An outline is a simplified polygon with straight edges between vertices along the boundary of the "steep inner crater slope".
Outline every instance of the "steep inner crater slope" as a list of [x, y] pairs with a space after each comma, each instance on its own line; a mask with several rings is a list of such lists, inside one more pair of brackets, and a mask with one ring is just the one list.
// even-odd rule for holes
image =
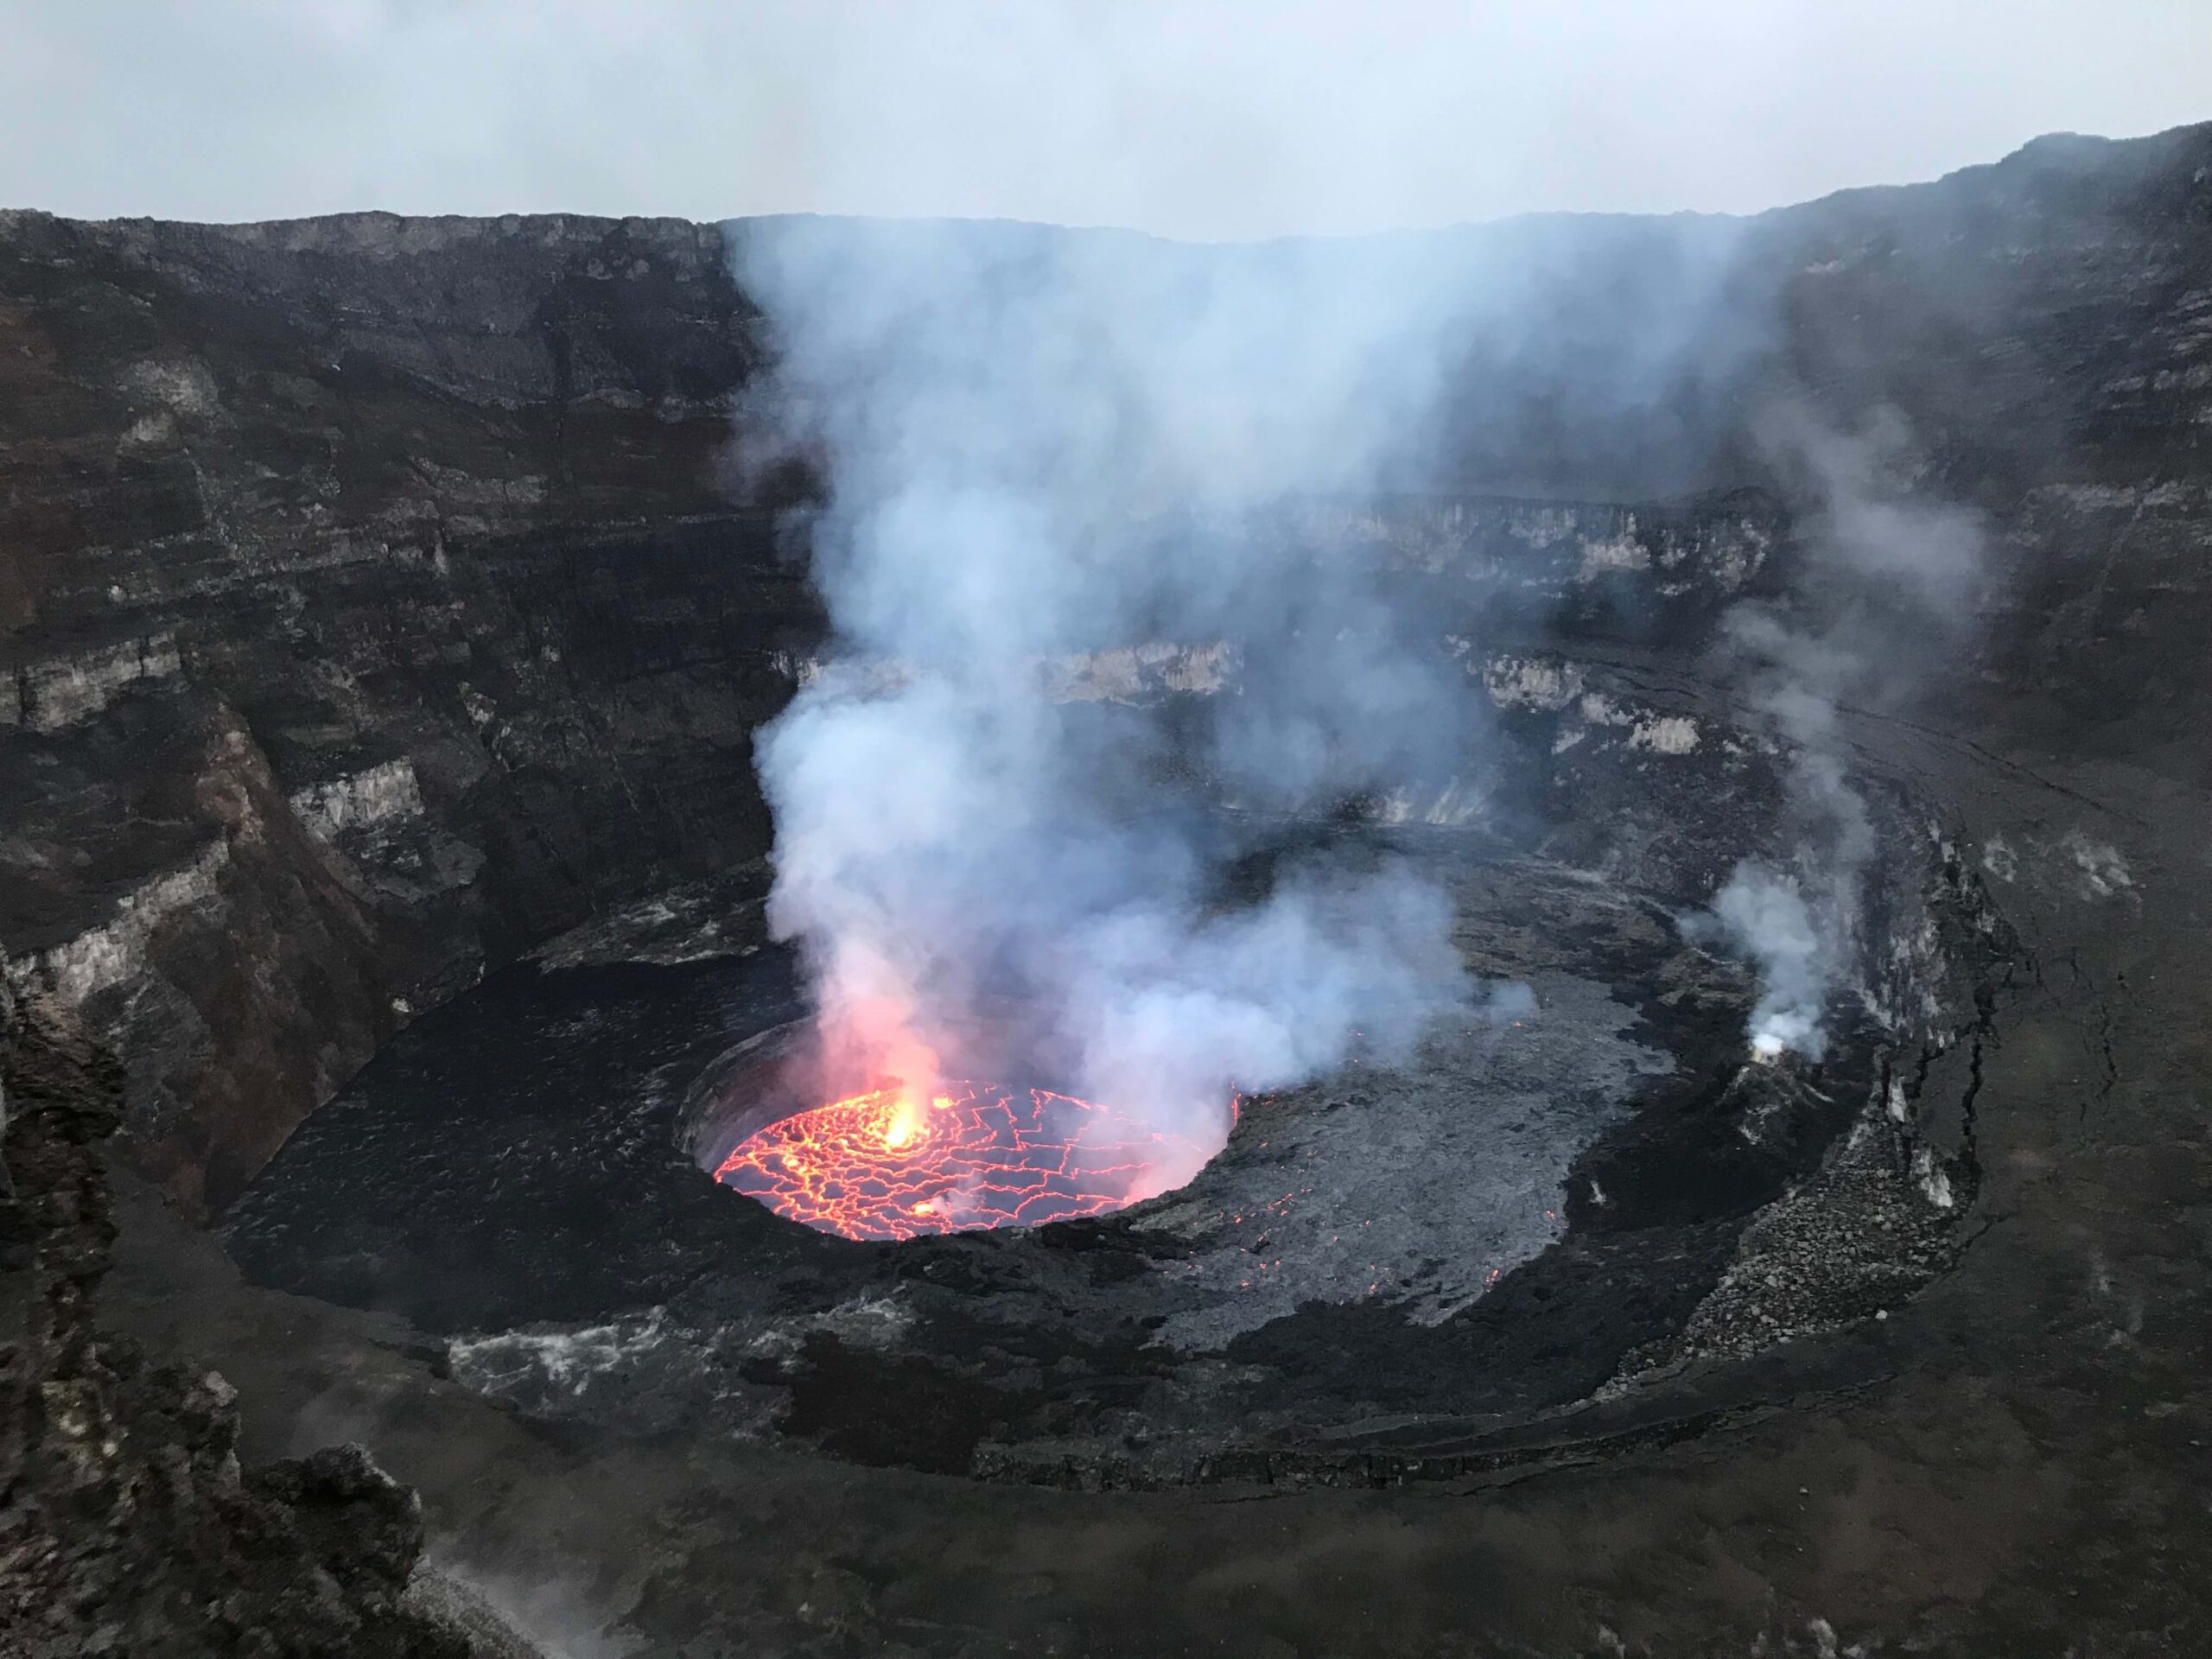
[[[23, 995], [75, 1008], [121, 1063], [126, 1153], [258, 1278], [404, 1318], [467, 1387], [567, 1421], [798, 1438], [842, 1458], [1077, 1484], [1246, 1475], [1395, 1480], [1656, 1442], [1745, 1420], [1760, 1402], [1895, 1376], [1883, 1332], [1941, 1328], [1973, 1363], [2018, 1378], [2015, 1407], [1919, 1376], [1866, 1432], [1910, 1488], [1912, 1413], [2082, 1452], [2079, 1404], [2151, 1389], [2197, 1305], [2142, 1193], [2188, 1195], [2187, 1143], [2125, 1074], [2179, 1038], [2127, 1000], [2186, 957], [2110, 943], [2120, 923], [2190, 914], [2169, 820], [2196, 784], [2203, 700], [2208, 141], [2041, 141], [2005, 162], [1721, 226], [1540, 223], [1493, 231], [1501, 255], [1545, 274], [1529, 315], [1542, 359], [1472, 351], [1433, 467], [1383, 496], [1307, 504], [1294, 533], [1450, 596], [1447, 633], [1497, 742], [1469, 775], [1276, 830], [1421, 861], [1459, 904], [1461, 952], [1479, 973], [1526, 985], [1537, 1016], [1441, 1033], [1411, 1065], [1248, 1103], [1227, 1147], [1192, 1183], [1106, 1220], [875, 1246], [780, 1224], [702, 1168], [714, 1102], [747, 1041], [800, 1014], [790, 963], [765, 942], [753, 734], [812, 671], [824, 619], [778, 529], [805, 468], [728, 488], [733, 405], [766, 355], [720, 228], [645, 221], [364, 218], [264, 227], [0, 220], [0, 942]], [[1864, 433], [1894, 416], [1891, 464], [1971, 512], [1991, 570], [1972, 628], [1912, 707], [1839, 707], [1829, 751], [1867, 804], [1878, 853], [1849, 980], [1859, 1001], [1818, 1068], [1747, 1065], [1744, 1032], [1759, 987], [1680, 926], [1735, 861], [1769, 849], [1795, 752], [1756, 688], [1712, 651], [1738, 604], [1796, 592], [1808, 542], [1804, 484], [1761, 446], [1767, 393], [1808, 398], [1831, 429]], [[1046, 691], [1109, 717], [1212, 694], [1172, 646], [1145, 641]], [[2072, 1511], [2017, 1527], [2010, 1594], [2048, 1595], [2037, 1563], [2080, 1566]], [[1691, 316], [1707, 346], [1656, 384], [1629, 374], [1654, 318]], [[1509, 594], [1479, 633], [1449, 634], [1469, 593]], [[1385, 1228], [1388, 1251], [1346, 1255], [1351, 1223]]]

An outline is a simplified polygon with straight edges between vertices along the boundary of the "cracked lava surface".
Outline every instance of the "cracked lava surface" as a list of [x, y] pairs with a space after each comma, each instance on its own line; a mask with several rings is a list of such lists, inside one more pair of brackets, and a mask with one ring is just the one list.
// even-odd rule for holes
[[944, 1084], [925, 1100], [894, 1087], [863, 1092], [796, 1114], [763, 1128], [739, 1144], [715, 1171], [717, 1179], [790, 1219], [852, 1239], [899, 1240], [924, 1234], [1022, 1226], [1115, 1211], [1186, 1181], [1217, 1150], [1102, 1104], [1039, 1089], [960, 1081]]

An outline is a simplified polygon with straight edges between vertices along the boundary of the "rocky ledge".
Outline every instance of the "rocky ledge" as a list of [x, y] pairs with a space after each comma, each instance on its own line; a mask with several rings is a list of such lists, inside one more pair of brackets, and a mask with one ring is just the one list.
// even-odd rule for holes
[[483, 1652], [436, 1604], [436, 1582], [414, 1586], [425, 1547], [421, 1503], [354, 1444], [248, 1470], [239, 1465], [235, 1392], [218, 1372], [147, 1362], [130, 1342], [96, 1331], [92, 1308], [114, 1238], [103, 1147], [120, 1118], [122, 1073], [57, 1006], [27, 1002], [0, 988], [0, 1113], [6, 1128], [0, 1167], [0, 1284], [6, 1320], [0, 1363], [0, 1649], [31, 1659], [79, 1656], [318, 1655], [464, 1659]]

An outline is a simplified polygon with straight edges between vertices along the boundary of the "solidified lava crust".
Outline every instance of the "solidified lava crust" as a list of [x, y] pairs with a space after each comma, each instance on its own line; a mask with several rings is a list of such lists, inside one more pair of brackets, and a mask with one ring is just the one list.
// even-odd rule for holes
[[[1893, 1306], [1948, 1262], [1962, 1210], [1935, 1200], [1923, 1125], [1948, 1110], [1937, 1084], [1880, 1058], [1895, 1039], [1873, 1019], [1850, 1025], [1819, 1066], [1751, 1065], [1743, 1045], [1751, 977], [1681, 938], [1668, 900], [1471, 837], [1402, 833], [1396, 842], [1452, 891], [1471, 969], [1529, 988], [1529, 1016], [1449, 1021], [1405, 1065], [1355, 1064], [1305, 1086], [1244, 1099], [1227, 1145], [1184, 1185], [1117, 1211], [988, 1230], [941, 1230], [871, 1240], [818, 1230], [741, 1196], [713, 1175], [809, 1109], [777, 1081], [789, 1034], [806, 1028], [782, 952], [656, 969], [631, 966], [501, 976], [402, 1033], [363, 1077], [296, 1135], [229, 1220], [230, 1246], [253, 1279], [334, 1300], [394, 1307], [444, 1339], [455, 1378], [537, 1414], [648, 1432], [792, 1436], [846, 1459], [1060, 1484], [1160, 1484], [1268, 1470], [1270, 1478], [1383, 1479], [1476, 1466], [1564, 1413], [1597, 1439], [1643, 1434], [1664, 1391], [1607, 1402], [1618, 1380], [1714, 1351], [1710, 1329], [1782, 1335]], [[1999, 938], [1970, 880], [1898, 862], [1886, 906], [1927, 944], [1894, 1000], [1968, 1010]], [[846, 1103], [854, 1132], [883, 1141], [882, 1107]], [[991, 1090], [1019, 1119], [1031, 1096]]]

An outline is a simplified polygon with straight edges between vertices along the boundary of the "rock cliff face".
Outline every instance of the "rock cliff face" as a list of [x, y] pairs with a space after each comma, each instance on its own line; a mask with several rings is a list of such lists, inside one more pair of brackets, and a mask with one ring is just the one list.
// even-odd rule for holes
[[[725, 487], [735, 399], [766, 360], [760, 319], [729, 276], [723, 227], [647, 220], [342, 219], [237, 227], [74, 223], [21, 212], [0, 216], [0, 941], [12, 982], [70, 1003], [124, 1061], [131, 1154], [188, 1206], [219, 1208], [397, 1024], [542, 941], [677, 882], [757, 860], [770, 834], [751, 769], [750, 733], [787, 697], [821, 629], [802, 566], [779, 552], [775, 503]], [[1473, 341], [1426, 493], [1312, 508], [1294, 532], [1314, 544], [1363, 546], [1417, 580], [1531, 594], [1477, 675], [1571, 672], [1603, 713], [1602, 667], [1662, 633], [1679, 658], [1730, 599], [1788, 569], [1790, 481], [1763, 456], [1759, 423], [1782, 392], [1847, 429], [1893, 410], [1928, 486], [1987, 514], [2002, 558], [1998, 607], [1948, 693], [1961, 719], [2192, 767], [2207, 694], [2205, 548], [2212, 512], [2212, 127], [2125, 143], [2058, 137], [1930, 186], [1856, 192], [1746, 221], [1540, 219], [1464, 232], [1497, 267], [1538, 274], [1508, 327]], [[1654, 748], [1691, 741], [1681, 725], [1650, 729]]]
[[402, 1601], [424, 1545], [419, 1503], [352, 1445], [250, 1471], [239, 1467], [235, 1393], [219, 1374], [146, 1363], [129, 1344], [94, 1332], [92, 1304], [114, 1235], [100, 1146], [118, 1119], [122, 1077], [63, 1014], [0, 992], [0, 1292], [5, 1298], [0, 1363], [0, 1647], [21, 1656], [260, 1654], [380, 1655], [464, 1659], [474, 1649], [442, 1621]]
[[717, 232], [681, 225], [352, 220], [276, 227], [82, 226], [16, 215], [0, 231], [5, 375], [0, 636], [14, 695], [0, 703], [6, 875], [0, 930], [16, 977], [73, 1002], [127, 1059], [134, 1151], [187, 1204], [219, 1205], [396, 1022], [611, 899], [758, 855], [767, 830], [751, 776], [748, 732], [787, 692], [779, 648], [812, 617], [798, 574], [775, 561], [762, 518], [732, 510], [714, 484], [728, 394], [753, 362], [749, 313], [723, 273]]

